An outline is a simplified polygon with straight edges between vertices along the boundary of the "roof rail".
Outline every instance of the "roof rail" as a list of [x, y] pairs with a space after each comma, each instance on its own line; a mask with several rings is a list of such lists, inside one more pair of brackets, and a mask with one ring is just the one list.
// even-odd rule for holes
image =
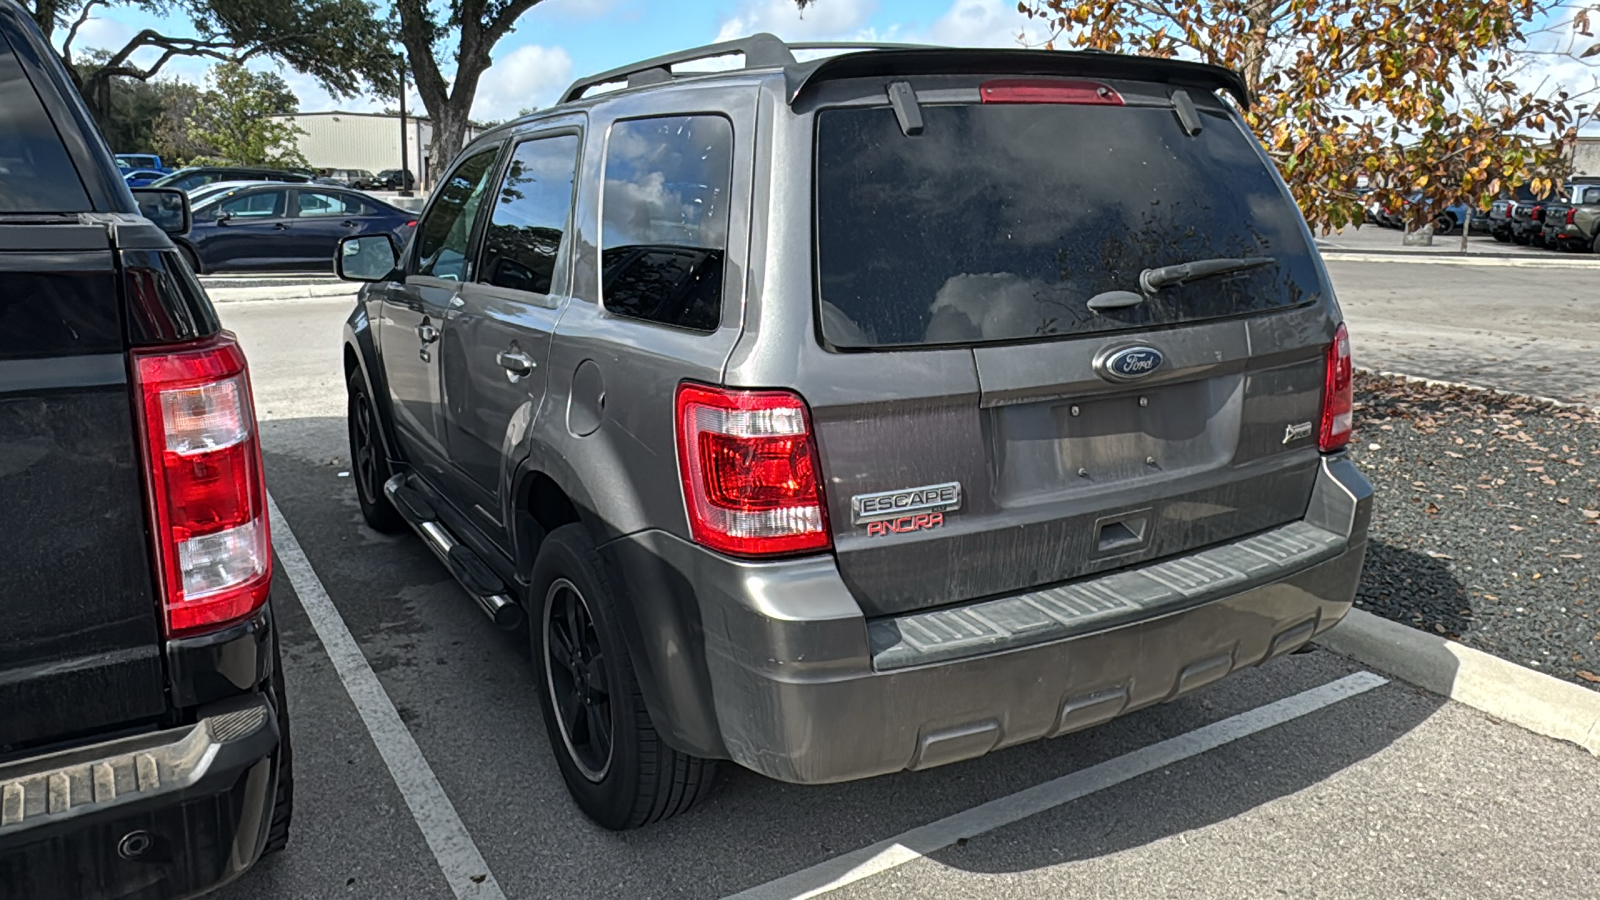
[[758, 33], [743, 38], [711, 44], [652, 58], [579, 79], [566, 89], [559, 102], [566, 103], [581, 99], [588, 90], [601, 85], [626, 81], [629, 87], [668, 82], [674, 77], [672, 66], [680, 64], [729, 55], [743, 55], [745, 69], [781, 67], [797, 64], [793, 51], [830, 50], [899, 50], [925, 48], [929, 45], [896, 43], [848, 42], [815, 42], [790, 44], [769, 33]]

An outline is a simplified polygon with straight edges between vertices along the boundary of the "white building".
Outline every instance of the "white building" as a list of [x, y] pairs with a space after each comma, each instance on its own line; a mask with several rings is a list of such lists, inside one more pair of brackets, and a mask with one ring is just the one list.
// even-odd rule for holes
[[[298, 139], [298, 148], [310, 167], [316, 169], [362, 169], [374, 172], [401, 167], [401, 121], [399, 116], [373, 113], [356, 113], [335, 111], [273, 116], [277, 120], [291, 122], [304, 132]], [[439, 173], [439, 166], [426, 158], [427, 149], [432, 139], [432, 129], [427, 119], [407, 115], [404, 125], [408, 168], [418, 180], [418, 187], [427, 188]], [[470, 141], [479, 131], [469, 126], [466, 137]]]

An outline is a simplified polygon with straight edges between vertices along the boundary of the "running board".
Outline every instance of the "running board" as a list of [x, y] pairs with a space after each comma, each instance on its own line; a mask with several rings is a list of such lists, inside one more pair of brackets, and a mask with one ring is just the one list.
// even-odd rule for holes
[[524, 610], [510, 595], [505, 585], [476, 553], [455, 538], [446, 526], [438, 520], [432, 505], [422, 493], [406, 483], [407, 475], [402, 473], [394, 475], [384, 486], [385, 494], [395, 508], [447, 568], [468, 594], [472, 596], [481, 610], [500, 628], [507, 631], [517, 629], [524, 620]]

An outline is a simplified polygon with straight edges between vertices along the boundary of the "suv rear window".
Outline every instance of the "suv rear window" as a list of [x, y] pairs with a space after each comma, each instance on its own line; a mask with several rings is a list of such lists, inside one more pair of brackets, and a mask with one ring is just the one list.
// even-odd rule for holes
[[[1298, 211], [1242, 128], [1211, 98], [1195, 97], [1202, 110], [1202, 131], [1190, 136], [1171, 107], [1034, 104], [925, 105], [923, 133], [907, 137], [889, 107], [833, 108], [818, 113], [816, 156], [817, 265], [822, 334], [828, 345], [844, 348], [996, 342], [1162, 326], [1292, 306], [1314, 300], [1325, 289]], [[1137, 291], [1142, 270], [1204, 259], [1273, 257], [1277, 264], [1167, 287], [1135, 306], [1092, 312], [1088, 299], [1104, 291]]]
[[4, 37], [0, 35], [0, 213], [70, 213], [90, 210], [90, 202], [67, 151], [32, 86]]

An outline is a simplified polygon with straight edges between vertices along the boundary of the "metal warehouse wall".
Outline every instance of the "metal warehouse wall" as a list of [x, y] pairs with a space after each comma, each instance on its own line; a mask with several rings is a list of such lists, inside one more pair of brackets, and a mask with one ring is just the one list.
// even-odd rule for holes
[[1577, 143], [1572, 147], [1571, 157], [1574, 175], [1600, 175], [1600, 139], [1589, 137], [1578, 138]]
[[[306, 133], [298, 137], [298, 148], [312, 168], [346, 168], [365, 169], [373, 172], [400, 167], [400, 121], [398, 116], [333, 112], [278, 116], [273, 118], [292, 122]], [[405, 121], [409, 168], [420, 180], [427, 181], [426, 167], [423, 162], [423, 154], [431, 139], [431, 126], [425, 121], [410, 117]]]

